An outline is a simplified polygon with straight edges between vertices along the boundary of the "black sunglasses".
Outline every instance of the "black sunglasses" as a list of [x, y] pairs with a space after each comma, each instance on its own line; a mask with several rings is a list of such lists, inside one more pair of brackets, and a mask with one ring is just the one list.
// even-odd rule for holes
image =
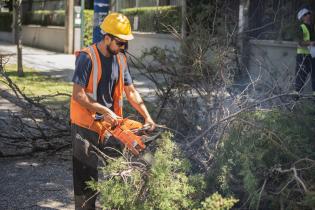
[[112, 35], [108, 35], [112, 38], [111, 39], [115, 40], [117, 46], [120, 47], [125, 46], [129, 43], [127, 42], [125, 42], [118, 40], [118, 38]]
[[311, 15], [311, 12], [308, 12], [304, 15], [302, 16]]

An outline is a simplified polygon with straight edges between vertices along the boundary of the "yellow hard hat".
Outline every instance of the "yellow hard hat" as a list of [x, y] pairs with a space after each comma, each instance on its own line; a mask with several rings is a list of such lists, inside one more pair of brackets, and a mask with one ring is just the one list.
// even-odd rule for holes
[[115, 36], [123, 40], [131, 40], [135, 37], [132, 34], [131, 30], [131, 26], [129, 21], [127, 17], [125, 15], [118, 13], [109, 13], [104, 19], [100, 26], [100, 27], [104, 32]]

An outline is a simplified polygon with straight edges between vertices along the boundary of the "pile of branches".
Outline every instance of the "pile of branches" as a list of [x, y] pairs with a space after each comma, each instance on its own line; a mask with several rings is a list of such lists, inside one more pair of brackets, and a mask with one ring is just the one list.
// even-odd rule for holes
[[[291, 93], [294, 79], [289, 77], [285, 88], [272, 75], [274, 70], [264, 65], [264, 59], [260, 63], [261, 72], [253, 78], [247, 67], [240, 63], [243, 59], [239, 53], [237, 27], [236, 21], [238, 13], [233, 12], [231, 6], [236, 6], [228, 1], [213, 1], [212, 3], [202, 5], [202, 12], [198, 13], [188, 14], [187, 19], [188, 24], [188, 35], [184, 38], [177, 32], [172, 30], [172, 34], [180, 44], [180, 49], [174, 49], [154, 47], [144, 52], [141, 59], [129, 54], [130, 61], [140, 73], [154, 83], [158, 99], [156, 107], [157, 112], [154, 119], [178, 131], [177, 139], [184, 145], [184, 149], [193, 156], [204, 153], [206, 158], [210, 156], [208, 148], [216, 148], [217, 143], [224, 133], [228, 125], [242, 113], [250, 111], [279, 108], [290, 111], [294, 108], [297, 102]], [[300, 101], [311, 99], [311, 95], [300, 95]], [[283, 75], [291, 75], [289, 69], [285, 69]], [[207, 160], [198, 160], [200, 164]], [[270, 77], [270, 81], [266, 79], [266, 75]], [[205, 169], [210, 168], [207, 163]], [[225, 11], [231, 11], [228, 15]]]
[[[133, 65], [145, 76], [155, 84], [158, 99], [156, 104], [156, 121], [163, 123], [177, 131], [174, 140], [180, 145], [183, 152], [190, 160], [196, 173], [210, 173], [216, 163], [219, 148], [223, 141], [230, 133], [236, 122], [244, 123], [243, 115], [252, 112], [253, 116], [261, 111], [266, 112], [277, 110], [281, 113], [292, 113], [297, 105], [311, 102], [315, 99], [309, 94], [301, 94], [297, 97], [291, 93], [294, 82], [292, 78], [287, 80], [286, 87], [279, 83], [280, 78], [274, 78], [272, 70], [262, 59], [260, 63], [261, 72], [253, 77], [242, 61], [241, 56], [238, 52], [237, 39], [237, 24], [232, 24], [238, 17], [230, 18], [231, 13], [226, 15], [220, 8], [229, 9], [229, 1], [216, 1], [216, 7], [211, 4], [203, 5], [203, 12], [193, 16], [188, 16], [189, 27], [187, 37], [183, 38], [174, 30], [173, 35], [181, 45], [180, 49], [159, 48], [153, 48], [146, 51], [140, 59], [130, 56]], [[233, 190], [222, 192], [228, 194], [239, 190], [239, 194], [233, 195], [237, 198], [241, 198], [240, 207], [249, 207], [250, 202], [257, 209], [268, 207], [268, 203], [259, 202], [265, 197], [264, 180], [257, 176], [257, 185], [264, 186], [256, 189], [257, 197], [250, 196], [244, 188], [244, 176], [234, 177], [232, 172], [226, 171], [226, 176], [232, 175], [228, 178], [238, 183], [231, 187]], [[311, 179], [302, 183], [298, 176], [294, 175], [294, 167], [287, 169], [287, 165], [294, 165], [305, 158], [308, 154], [302, 152], [301, 157], [279, 163], [278, 167], [269, 166], [268, 170], [284, 174], [293, 174], [292, 181], [302, 188], [300, 196], [304, 199], [313, 183]], [[276, 136], [281, 136], [278, 131], [262, 129], [257, 131], [257, 127], [263, 127], [256, 121], [247, 124], [249, 130], [258, 132], [263, 137], [270, 136], [270, 132]], [[309, 161], [311, 166], [307, 165], [307, 173], [314, 169], [314, 161], [312, 157]], [[231, 140], [236, 144], [240, 144], [238, 148], [242, 148], [241, 141], [236, 138]], [[269, 187], [274, 191], [278, 190], [280, 184]], [[290, 69], [284, 69], [286, 75], [291, 75]], [[242, 130], [235, 136], [241, 136], [246, 132]], [[212, 186], [214, 191], [223, 188]], [[272, 79], [266, 81], [266, 74]], [[248, 146], [243, 148], [250, 148], [251, 142], [248, 142]], [[283, 141], [281, 145], [286, 146], [287, 142]], [[218, 27], [219, 26], [234, 26], [236, 27]], [[276, 195], [270, 198], [276, 200]], [[299, 203], [297, 198], [293, 203]], [[211, 24], [204, 23], [211, 20]], [[246, 201], [255, 199], [255, 202]], [[191, 17], [195, 21], [189, 21]], [[245, 149], [243, 155], [247, 155]], [[222, 168], [224, 164], [217, 167]], [[275, 151], [271, 149], [267, 152]]]
[[57, 109], [47, 105], [42, 101], [60, 96], [68, 96], [70, 99], [70, 94], [60, 93], [52, 95], [48, 95], [32, 97], [28, 96], [20, 89], [18, 85], [14, 83], [6, 73], [4, 69], [4, 65], [8, 59], [2, 56], [0, 66], [0, 85], [4, 91], [1, 91], [1, 97], [9, 101], [13, 109], [9, 106], [6, 112], [4, 112], [0, 119], [0, 142], [1, 146], [0, 155], [2, 157], [7, 157], [29, 155], [39, 152], [48, 151], [53, 153], [69, 147], [71, 146], [68, 112], [69, 114], [69, 109], [66, 105]]

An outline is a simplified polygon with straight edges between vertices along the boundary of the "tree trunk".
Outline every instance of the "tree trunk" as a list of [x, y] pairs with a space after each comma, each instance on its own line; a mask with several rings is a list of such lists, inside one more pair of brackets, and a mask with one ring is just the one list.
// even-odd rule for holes
[[248, 37], [246, 33], [246, 30], [248, 30], [248, 22], [249, 14], [250, 0], [240, 0], [239, 11], [239, 15], [238, 34], [238, 44], [240, 57], [240, 61], [239, 61], [244, 68], [245, 68], [248, 66], [249, 56], [249, 46]]
[[32, 11], [33, 4], [33, 0], [28, 0], [28, 11]]
[[22, 20], [21, 15], [21, 6], [22, 0], [14, 0], [14, 8], [15, 32], [15, 43], [17, 46], [17, 68], [18, 76], [20, 77], [24, 76], [22, 60], [22, 49], [21, 30], [21, 25]]
[[74, 45], [73, 39], [74, 33], [74, 12], [74, 0], [67, 0], [66, 3], [65, 27], [66, 29], [66, 40], [64, 48], [64, 52], [69, 54], [73, 53]]

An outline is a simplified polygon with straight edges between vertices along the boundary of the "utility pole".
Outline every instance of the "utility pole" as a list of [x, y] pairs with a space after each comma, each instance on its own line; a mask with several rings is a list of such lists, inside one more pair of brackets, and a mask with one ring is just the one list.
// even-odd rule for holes
[[67, 0], [66, 3], [66, 9], [65, 20], [66, 36], [66, 40], [64, 50], [64, 52], [69, 54], [73, 53], [74, 45], [74, 0]]
[[17, 72], [19, 77], [20, 77], [24, 76], [22, 60], [22, 48], [21, 31], [22, 27], [21, 20], [22, 22], [21, 15], [21, 6], [22, 0], [14, 0], [14, 6], [13, 4], [14, 14], [14, 23], [15, 43], [17, 46]]

